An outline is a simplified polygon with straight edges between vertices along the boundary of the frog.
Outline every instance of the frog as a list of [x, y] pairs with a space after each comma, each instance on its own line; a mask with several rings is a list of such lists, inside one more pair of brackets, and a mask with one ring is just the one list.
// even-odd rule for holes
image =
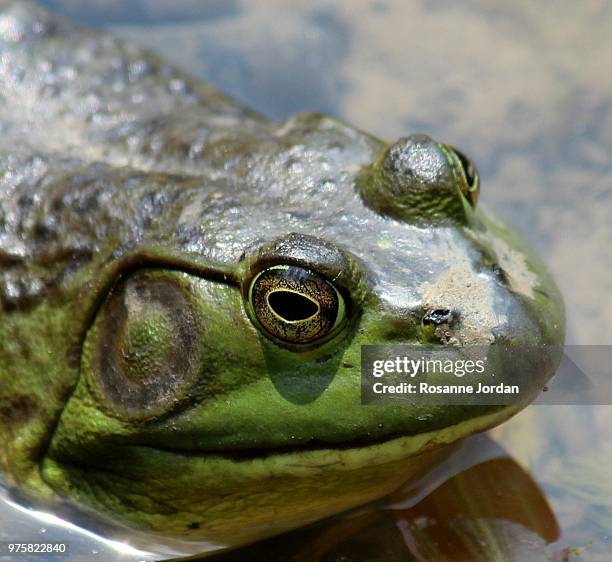
[[[395, 141], [384, 141], [333, 116], [302, 112], [275, 123], [147, 50], [110, 34], [78, 26], [28, 1], [0, 1], [0, 472], [21, 497], [42, 506], [62, 500], [106, 521], [182, 540], [236, 547], [291, 530], [366, 503], [422, 477], [466, 437], [502, 423], [530, 402], [488, 405], [362, 404], [360, 356], [364, 345], [406, 344], [439, 348], [512, 345], [538, 347], [538, 358], [525, 367], [532, 400], [556, 371], [564, 335], [564, 301], [550, 273], [521, 235], [479, 202], [480, 178], [474, 163], [460, 150], [423, 134], [409, 134]], [[512, 382], [517, 358], [505, 357], [497, 382]]]

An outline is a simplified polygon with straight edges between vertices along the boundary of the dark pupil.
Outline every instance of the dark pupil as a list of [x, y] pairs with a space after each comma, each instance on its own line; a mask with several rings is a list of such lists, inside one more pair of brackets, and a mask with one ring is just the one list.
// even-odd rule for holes
[[474, 168], [470, 160], [463, 154], [455, 149], [455, 152], [461, 163], [466, 177], [469, 187], [473, 186], [475, 181]]
[[276, 314], [287, 321], [298, 321], [307, 319], [317, 313], [318, 309], [317, 305], [311, 300], [297, 293], [289, 291], [275, 291], [268, 295], [268, 301], [269, 305]]

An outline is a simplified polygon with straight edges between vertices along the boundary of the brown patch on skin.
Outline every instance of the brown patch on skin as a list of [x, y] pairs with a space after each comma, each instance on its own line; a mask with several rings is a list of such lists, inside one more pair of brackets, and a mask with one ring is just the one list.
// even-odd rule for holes
[[9, 402], [0, 405], [0, 424], [15, 425], [22, 424], [28, 421], [38, 413], [40, 409], [38, 403], [28, 395], [17, 395], [9, 397]]
[[490, 344], [493, 338], [489, 330], [484, 327], [500, 325], [501, 321], [495, 315], [492, 303], [492, 292], [486, 280], [474, 275], [468, 263], [461, 263], [448, 268], [433, 282], [426, 282], [423, 286], [422, 300], [424, 308], [435, 310], [446, 309], [454, 311], [461, 320], [461, 333], [456, 329], [451, 330], [449, 324], [443, 324], [437, 328], [449, 327], [436, 335], [449, 343], [467, 345], [485, 345]]
[[492, 243], [499, 260], [500, 267], [505, 272], [510, 285], [513, 290], [530, 298], [534, 299], [534, 291], [537, 285], [538, 281], [537, 275], [529, 269], [525, 255], [514, 249], [503, 239], [496, 237], [490, 237]]

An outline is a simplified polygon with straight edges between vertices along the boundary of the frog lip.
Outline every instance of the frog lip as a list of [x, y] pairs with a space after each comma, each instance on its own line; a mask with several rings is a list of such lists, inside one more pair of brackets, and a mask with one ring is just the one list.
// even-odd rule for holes
[[259, 462], [282, 460], [277, 466], [279, 471], [293, 467], [317, 470], [328, 467], [344, 470], [375, 464], [382, 464], [455, 444], [469, 436], [499, 424], [519, 411], [524, 406], [515, 405], [504, 407], [439, 430], [434, 430], [412, 435], [391, 435], [384, 439], [346, 443], [312, 442], [303, 447], [273, 447], [250, 450], [227, 449], [189, 450], [148, 445], [130, 445], [131, 448], [154, 452], [164, 456], [171, 463], [173, 458], [186, 457], [196, 462], [202, 462], [207, 458], [214, 457], [232, 464]]
[[244, 448], [234, 447], [184, 448], [153, 444], [134, 444], [129, 446], [149, 449], [164, 453], [197, 458], [213, 456], [235, 461], [246, 461], [286, 455], [331, 452], [329, 451], [345, 452], [375, 448], [397, 440], [402, 440], [418, 439], [427, 434], [442, 432], [446, 429], [459, 427], [464, 423], [470, 425], [479, 418], [489, 416], [503, 416], [502, 410], [515, 410], [517, 405], [510, 405], [493, 407], [485, 414], [466, 419], [456, 424], [439, 427], [430, 427], [419, 433], [393, 432], [375, 437], [360, 437], [346, 441], [332, 441], [315, 438], [298, 445], [292, 443], [269, 445], [249, 446]]
[[238, 447], [193, 449], [185, 448], [176, 448], [154, 445], [147, 445], [144, 447], [172, 454], [197, 457], [208, 456], [215, 456], [238, 461], [246, 460], [263, 459], [274, 456], [292, 454], [327, 451], [331, 450], [340, 451], [346, 451], [356, 449], [362, 449], [386, 443], [395, 439], [409, 437], [408, 435], [399, 433], [375, 440], [358, 439], [348, 442], [337, 442], [318, 440], [312, 440], [302, 445], [286, 444], [288, 445], [261, 446], [242, 449]]

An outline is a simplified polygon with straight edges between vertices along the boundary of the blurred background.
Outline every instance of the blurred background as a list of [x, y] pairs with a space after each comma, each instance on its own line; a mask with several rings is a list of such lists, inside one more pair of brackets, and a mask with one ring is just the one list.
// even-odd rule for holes
[[[48, 0], [41, 3], [80, 22], [106, 29], [146, 46], [268, 116], [279, 120], [297, 111], [327, 112], [390, 141], [417, 130], [459, 147], [477, 162], [482, 178], [482, 201], [506, 218], [525, 235], [551, 269], [566, 299], [569, 344], [612, 345], [612, 3], [601, 0], [543, 2], [471, 0], [459, 3], [442, 0], [353, 0], [341, 2], [318, 0], [242, 0]], [[537, 479], [559, 520], [566, 543], [578, 549], [565, 552], [566, 559], [607, 560], [612, 549], [612, 438], [612, 407], [538, 406], [529, 409], [491, 434]]]

